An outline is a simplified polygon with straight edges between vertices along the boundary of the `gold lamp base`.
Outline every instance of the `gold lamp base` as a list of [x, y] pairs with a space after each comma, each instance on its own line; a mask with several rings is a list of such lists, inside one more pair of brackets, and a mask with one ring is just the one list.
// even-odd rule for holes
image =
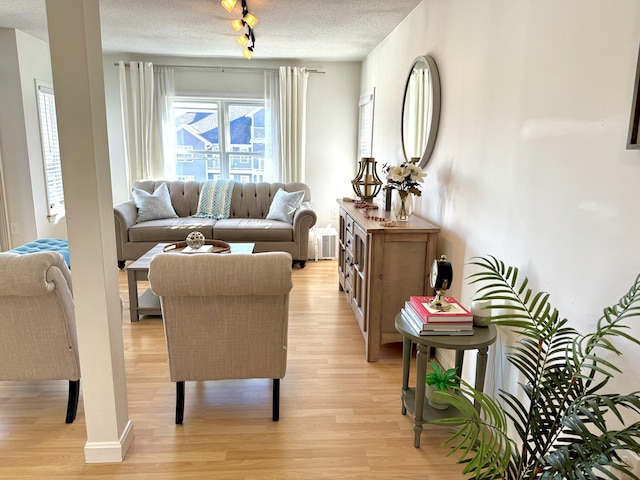
[[354, 192], [364, 202], [371, 203], [382, 187], [383, 183], [378, 177], [376, 169], [376, 162], [374, 158], [364, 157], [359, 161], [359, 168], [356, 177], [351, 181]]
[[451, 309], [451, 305], [446, 300], [444, 296], [447, 290], [436, 290], [436, 294], [434, 298], [428, 305], [432, 308], [439, 311], [443, 312], [447, 312]]

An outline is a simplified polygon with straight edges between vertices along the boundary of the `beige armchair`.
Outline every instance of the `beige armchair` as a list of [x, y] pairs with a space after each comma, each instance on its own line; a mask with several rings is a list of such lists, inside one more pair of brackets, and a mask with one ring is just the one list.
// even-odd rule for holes
[[150, 262], [149, 279], [152, 290], [160, 297], [166, 337], [171, 381], [176, 382], [177, 395], [176, 406], [176, 424], [182, 424], [184, 413], [184, 382], [228, 379], [273, 378], [272, 420], [279, 420], [279, 396], [280, 380], [285, 375], [287, 363], [288, 316], [289, 294], [292, 287], [291, 271], [292, 259], [291, 254], [280, 252], [256, 254], [196, 254], [164, 253], [156, 255]]
[[56, 252], [41, 252], [22, 255], [11, 253], [0, 253], [0, 380], [69, 380], [69, 390], [66, 423], [72, 423], [75, 419], [78, 403], [80, 383], [80, 368], [78, 354], [74, 310], [70, 272], [62, 255]]

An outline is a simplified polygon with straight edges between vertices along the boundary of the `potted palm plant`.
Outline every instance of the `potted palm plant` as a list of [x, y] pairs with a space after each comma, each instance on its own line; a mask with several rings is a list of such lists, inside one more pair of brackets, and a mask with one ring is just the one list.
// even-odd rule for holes
[[624, 450], [640, 453], [640, 422], [629, 422], [628, 418], [640, 418], [640, 391], [623, 394], [604, 392], [609, 381], [620, 371], [609, 357], [622, 354], [615, 346], [617, 340], [628, 341], [640, 346], [640, 341], [629, 334], [627, 321], [640, 315], [640, 276], [616, 305], [606, 308], [592, 333], [579, 333], [550, 305], [548, 293], [534, 293], [528, 286], [528, 278], [519, 276], [518, 268], [509, 267], [494, 257], [478, 257], [470, 261], [480, 269], [470, 277], [471, 283], [478, 284], [476, 299], [490, 301], [492, 312], [510, 312], [491, 315], [491, 323], [510, 329], [520, 335], [515, 344], [509, 347], [507, 361], [521, 374], [520, 395], [501, 389], [497, 399], [475, 389], [463, 380], [458, 389], [482, 407], [480, 414], [468, 400], [458, 395], [444, 393], [440, 395], [461, 412], [459, 417], [433, 421], [457, 426], [456, 430], [445, 442], [464, 465], [463, 472], [477, 479], [530, 480], [557, 479], [616, 479], [618, 472], [639, 479], [621, 459]]
[[459, 385], [459, 378], [455, 368], [443, 369], [435, 360], [431, 360], [431, 370], [426, 374], [425, 381], [426, 387], [425, 392], [428, 402], [433, 408], [443, 410], [447, 409], [450, 403], [446, 401], [442, 401], [436, 392], [447, 392]]

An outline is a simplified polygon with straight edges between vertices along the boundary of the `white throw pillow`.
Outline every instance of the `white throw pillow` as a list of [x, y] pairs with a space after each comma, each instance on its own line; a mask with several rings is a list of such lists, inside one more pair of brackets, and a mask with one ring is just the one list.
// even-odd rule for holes
[[166, 183], [162, 183], [152, 194], [136, 188], [132, 188], [132, 195], [138, 210], [137, 223], [158, 219], [171, 218], [176, 218], [177, 215], [172, 205], [168, 189]]
[[291, 223], [293, 223], [294, 214], [301, 205], [304, 198], [305, 191], [286, 192], [280, 188], [276, 193], [270, 206], [266, 219], [271, 220], [276, 220]]

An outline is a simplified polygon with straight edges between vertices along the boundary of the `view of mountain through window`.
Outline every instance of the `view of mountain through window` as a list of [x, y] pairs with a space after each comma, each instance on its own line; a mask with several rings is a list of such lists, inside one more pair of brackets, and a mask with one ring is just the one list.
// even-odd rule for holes
[[265, 110], [263, 101], [242, 100], [238, 101], [205, 99], [188, 99], [176, 98], [173, 103], [173, 114], [176, 137], [176, 179], [202, 181], [226, 178], [241, 182], [264, 182], [265, 170]]

